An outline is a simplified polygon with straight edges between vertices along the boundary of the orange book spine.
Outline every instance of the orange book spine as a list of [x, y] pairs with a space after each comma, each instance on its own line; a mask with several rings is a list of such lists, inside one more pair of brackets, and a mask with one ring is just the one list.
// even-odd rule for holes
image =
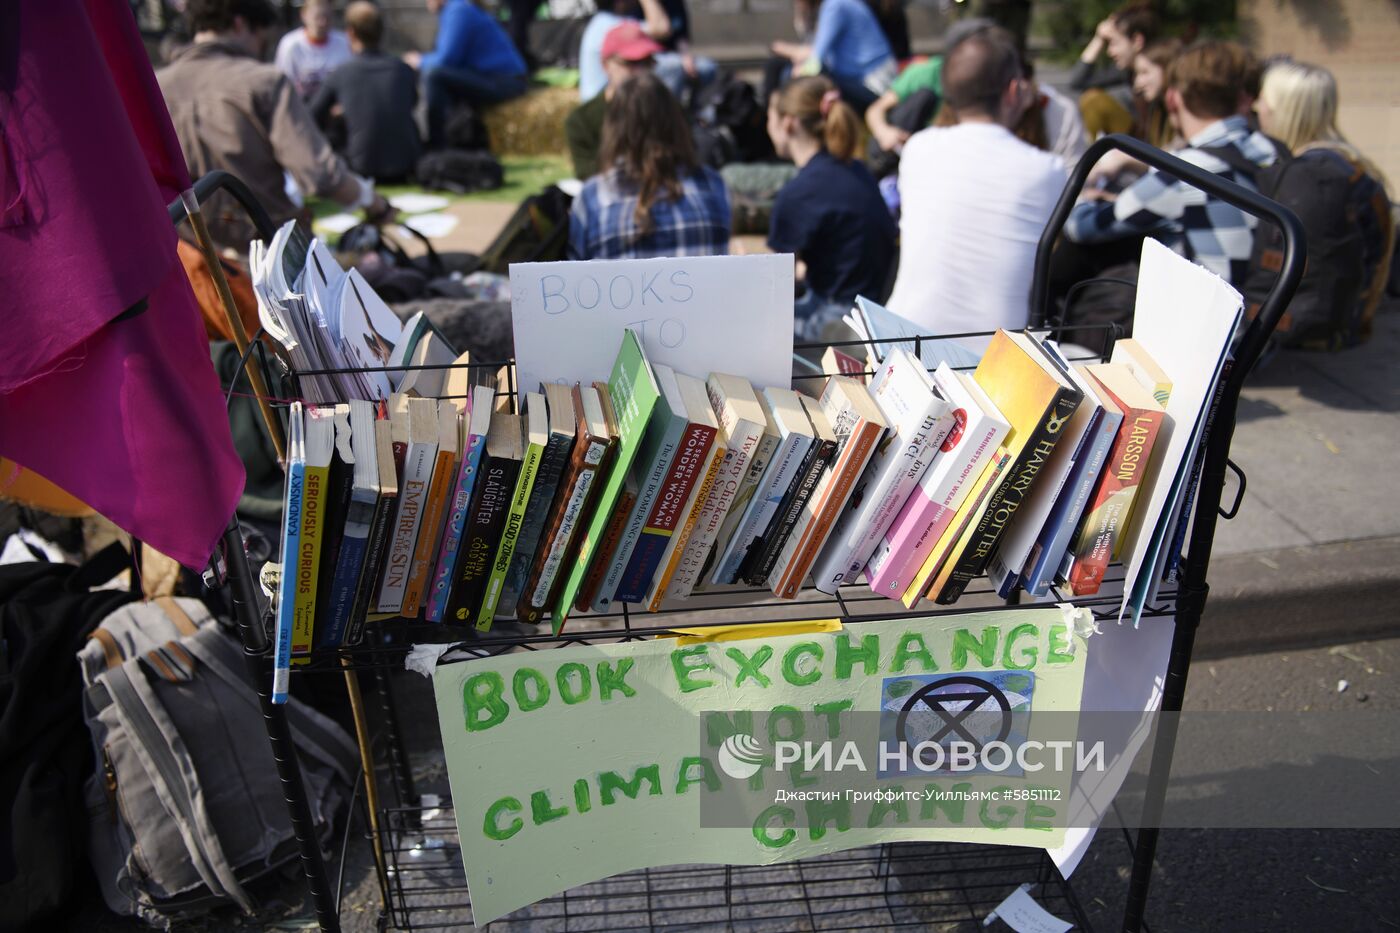
[[693, 505], [681, 530], [675, 540], [670, 558], [653, 584], [652, 597], [648, 604], [648, 610], [654, 612], [658, 610], [664, 598], [667, 589], [684, 555], [686, 547], [693, 533], [719, 472], [724, 457], [724, 448], [721, 444], [711, 461]]
[[426, 510], [423, 517], [400, 615], [406, 618], [414, 618], [419, 614], [436, 553], [442, 534], [447, 511], [446, 507], [456, 459], [454, 452], [439, 450], [432, 478], [430, 482]]

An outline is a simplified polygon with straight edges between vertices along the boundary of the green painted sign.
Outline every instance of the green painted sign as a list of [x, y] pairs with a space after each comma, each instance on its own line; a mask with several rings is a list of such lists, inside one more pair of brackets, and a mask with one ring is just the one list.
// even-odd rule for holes
[[[1080, 703], [1086, 643], [1074, 630], [1075, 609], [1040, 607], [908, 620], [854, 623], [834, 631], [732, 640], [669, 639], [519, 653], [438, 667], [433, 681], [474, 918], [479, 925], [566, 889], [628, 870], [682, 863], [768, 864], [888, 841], [936, 840], [1055, 847], [1062, 845], [1070, 775], [1064, 771], [995, 767], [994, 745], [1018, 746], [1048, 738], [1045, 713], [1072, 713]], [[943, 745], [965, 735], [993, 769], [927, 770], [932, 756], [943, 767]], [[903, 757], [883, 751], [906, 741]]]

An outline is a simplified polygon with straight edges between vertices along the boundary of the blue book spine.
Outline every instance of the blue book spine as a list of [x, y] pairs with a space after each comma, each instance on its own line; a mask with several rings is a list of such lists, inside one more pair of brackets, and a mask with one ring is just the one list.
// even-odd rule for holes
[[1099, 412], [1097, 424], [1091, 427], [1093, 442], [1086, 454], [1075, 463], [1027, 562], [1028, 569], [1022, 574], [1022, 588], [1033, 596], [1047, 595], [1088, 501], [1095, 482], [1103, 468], [1122, 419], [1121, 413]]
[[643, 531], [636, 544], [627, 568], [622, 577], [614, 597], [615, 600], [632, 603], [638, 603], [643, 601], [658, 568], [669, 538], [668, 534], [652, 531]]
[[638, 497], [632, 508], [624, 533], [611, 557], [609, 568], [601, 584], [592, 607], [596, 611], [605, 612], [612, 602], [622, 577], [630, 565], [630, 559], [669, 470], [672, 457], [679, 444], [687, 422], [683, 416], [673, 416], [663, 400], [657, 403], [647, 429], [647, 437], [633, 467], [644, 464], [641, 469]]
[[430, 622], [442, 622], [454, 576], [455, 565], [460, 548], [475, 480], [479, 471], [486, 440], [484, 435], [473, 434], [468, 437], [466, 454], [463, 456], [451, 502], [451, 506], [436, 566], [429, 587], [425, 617]]
[[296, 599], [295, 594], [296, 574], [292, 565], [292, 555], [299, 553], [304, 474], [304, 462], [293, 462], [288, 465], [288, 478], [283, 522], [282, 549], [282, 571], [279, 583], [275, 634], [276, 638], [272, 700], [275, 704], [286, 704], [288, 696], [292, 638]]
[[377, 496], [373, 490], [356, 490], [353, 494], [348, 508], [335, 573], [332, 579], [327, 623], [317, 640], [318, 647], [334, 647], [342, 645], [368, 544], [368, 538]]

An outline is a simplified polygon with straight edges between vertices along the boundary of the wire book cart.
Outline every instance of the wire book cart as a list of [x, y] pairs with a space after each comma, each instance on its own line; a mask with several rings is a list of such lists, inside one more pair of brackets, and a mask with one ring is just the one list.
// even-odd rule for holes
[[[965, 844], [889, 843], [878, 846], [765, 867], [677, 866], [627, 873], [555, 896], [491, 924], [492, 930], [740, 930], [979, 929], [998, 902], [1023, 882], [1046, 908], [1088, 930], [1090, 923], [1071, 887], [1042, 850]], [[605, 615], [580, 615], [556, 638], [544, 627], [506, 625], [484, 634], [451, 625], [395, 620], [368, 624], [362, 645], [320, 652], [297, 675], [340, 673], [345, 679], [361, 752], [364, 811], [382, 905], [379, 927], [462, 929], [469, 924], [470, 907], [461, 861], [455, 858], [456, 829], [446, 792], [434, 796], [418, 786], [400, 719], [393, 673], [414, 643], [465, 643], [470, 655], [648, 638], [685, 628], [788, 619], [878, 620], [1005, 608], [984, 578], [974, 582], [957, 606], [908, 610], [861, 587], [847, 587], [833, 597], [806, 589], [793, 601], [771, 600], [767, 591], [745, 590], [697, 595], [680, 607], [640, 614], [624, 604]], [[1228, 458], [1240, 391], [1301, 278], [1305, 253], [1302, 227], [1292, 212], [1251, 191], [1125, 136], [1108, 136], [1091, 145], [1075, 169], [1039, 241], [1031, 297], [1034, 326], [1046, 323], [1051, 250], [1093, 164], [1114, 147], [1284, 230], [1286, 251], [1278, 281], [1234, 349], [1235, 362], [1217, 393], [1217, 407], [1203, 443], [1193, 519], [1176, 587], [1143, 610], [1144, 624], [1173, 616], [1176, 624], [1160, 704], [1165, 713], [1181, 710], [1194, 640], [1208, 594], [1207, 574], [1217, 517], [1233, 518], [1243, 493], [1244, 475]], [[282, 707], [271, 704], [271, 633], [235, 517], [206, 578], [226, 587], [286, 797], [309, 893], [322, 931], [340, 930], [340, 893], [314, 832], [301, 774]], [[1126, 837], [1134, 860], [1121, 929], [1142, 930], [1163, 802], [1175, 743], [1174, 718], [1166, 717], [1154, 736], [1141, 830]], [[225, 191], [247, 210], [262, 237], [269, 241], [276, 228], [245, 186], [227, 173], [215, 171], [194, 185], [198, 202]], [[1115, 620], [1123, 568], [1114, 565], [1102, 595], [1079, 599], [1054, 591], [1054, 600], [1086, 607], [1107, 624]], [[242, 341], [249, 371], [271, 372], [260, 343]], [[1221, 508], [1227, 469], [1239, 475], [1237, 500], [1227, 509]], [[378, 701], [371, 711], [361, 695], [361, 677], [371, 680]], [[176, 225], [187, 219], [186, 206], [177, 200], [169, 210]], [[377, 720], [379, 743], [371, 739], [370, 716]], [[494, 373], [501, 363], [471, 363]], [[196, 210], [189, 214], [198, 234], [202, 222]]]

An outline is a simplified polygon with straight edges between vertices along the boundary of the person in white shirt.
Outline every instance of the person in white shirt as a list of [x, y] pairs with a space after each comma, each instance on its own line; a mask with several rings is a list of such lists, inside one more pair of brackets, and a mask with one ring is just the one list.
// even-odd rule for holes
[[952, 334], [1026, 327], [1029, 315], [1029, 295], [1036, 244], [1067, 179], [1060, 157], [1022, 142], [1009, 131], [1034, 102], [1034, 84], [1024, 76], [1015, 43], [1010, 34], [997, 27], [968, 37], [947, 52], [942, 74], [945, 107], [952, 108], [957, 125], [925, 129], [913, 135], [905, 145], [898, 174], [902, 202], [900, 263], [889, 308], [931, 334]]
[[289, 78], [300, 96], [305, 100], [313, 96], [329, 73], [351, 58], [352, 52], [347, 34], [343, 31], [331, 28], [333, 8], [332, 0], [306, 0], [301, 9], [302, 27], [284, 35], [278, 43], [274, 61], [277, 68]]

